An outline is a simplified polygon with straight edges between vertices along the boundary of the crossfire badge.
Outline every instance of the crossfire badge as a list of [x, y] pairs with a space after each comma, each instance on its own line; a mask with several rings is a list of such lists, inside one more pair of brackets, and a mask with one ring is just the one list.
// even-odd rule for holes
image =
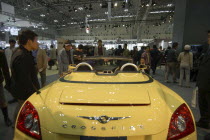
[[96, 120], [103, 124], [107, 123], [112, 120], [120, 120], [124, 119], [131, 118], [131, 116], [125, 117], [109, 117], [105, 115], [97, 117], [80, 116], [76, 116], [78, 117], [91, 120]]

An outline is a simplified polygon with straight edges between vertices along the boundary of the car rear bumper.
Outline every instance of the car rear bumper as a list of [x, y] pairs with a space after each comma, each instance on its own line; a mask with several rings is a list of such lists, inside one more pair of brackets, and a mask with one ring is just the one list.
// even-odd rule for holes
[[[62, 134], [54, 133], [47, 130], [43, 128], [42, 129], [42, 140], [80, 140], [80, 136], [76, 135]], [[166, 139], [167, 133], [167, 131], [166, 130], [154, 135], [137, 136], [129, 136], [128, 135], [127, 140], [162, 140]], [[35, 140], [34, 138], [30, 138], [32, 137], [26, 135], [17, 129], [15, 131], [15, 135], [13, 140]], [[197, 136], [196, 131], [186, 137], [180, 140], [197, 140]], [[100, 140], [101, 140], [101, 138], [97, 139]]]

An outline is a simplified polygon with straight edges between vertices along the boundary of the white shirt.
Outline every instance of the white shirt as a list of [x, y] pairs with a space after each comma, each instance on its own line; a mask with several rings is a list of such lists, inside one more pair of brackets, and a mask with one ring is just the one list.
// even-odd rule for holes
[[5, 50], [5, 54], [7, 61], [8, 66], [10, 69], [11, 65], [10, 63], [11, 61], [12, 54], [15, 48], [11, 49], [12, 48], [8, 48]]

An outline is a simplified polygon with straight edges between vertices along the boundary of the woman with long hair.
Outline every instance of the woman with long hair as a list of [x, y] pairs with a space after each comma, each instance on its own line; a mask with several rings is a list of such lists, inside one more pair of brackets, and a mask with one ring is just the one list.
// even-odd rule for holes
[[184, 52], [181, 52], [179, 55], [178, 60], [180, 63], [180, 73], [179, 86], [183, 86], [183, 82], [184, 74], [185, 72], [186, 82], [186, 87], [188, 87], [189, 89], [190, 85], [190, 71], [193, 67], [193, 54], [189, 51], [191, 50], [191, 46], [189, 45], [185, 45], [184, 48]]

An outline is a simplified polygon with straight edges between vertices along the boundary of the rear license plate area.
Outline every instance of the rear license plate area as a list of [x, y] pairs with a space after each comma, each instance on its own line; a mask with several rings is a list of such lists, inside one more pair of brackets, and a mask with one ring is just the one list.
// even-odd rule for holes
[[92, 137], [86, 136], [82, 136], [81, 135], [80, 140], [127, 140], [127, 137]]

